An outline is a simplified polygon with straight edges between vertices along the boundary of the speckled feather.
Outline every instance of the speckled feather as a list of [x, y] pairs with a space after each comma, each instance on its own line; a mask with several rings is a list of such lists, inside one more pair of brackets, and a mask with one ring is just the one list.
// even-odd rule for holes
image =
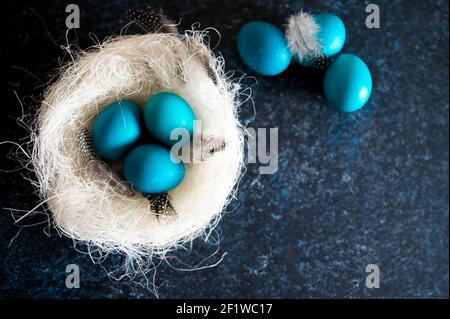
[[176, 212], [171, 202], [170, 194], [166, 193], [162, 193], [160, 194], [156, 194], [148, 195], [147, 198], [149, 200], [150, 204], [152, 210], [157, 216], [158, 217], [162, 215], [171, 215], [176, 214]]
[[79, 141], [81, 149], [83, 156], [87, 161], [96, 160], [98, 159], [96, 154], [95, 153], [93, 146], [92, 140], [89, 131], [84, 128], [79, 131], [78, 136]]
[[148, 8], [139, 10], [131, 9], [127, 10], [126, 14], [130, 21], [133, 21], [143, 28], [145, 32], [152, 33], [159, 33], [157, 32], [166, 33], [178, 33], [177, 28], [172, 20], [168, 19], [161, 10], [158, 11], [150, 7], [146, 7]]
[[314, 58], [312, 66], [315, 68], [320, 69], [325, 69], [329, 64], [329, 60], [324, 54], [320, 54]]
[[90, 132], [84, 128], [79, 131], [78, 136], [79, 141], [82, 154], [88, 163], [87, 164], [91, 178], [97, 181], [105, 183], [114, 189], [118, 193], [122, 195], [129, 196], [133, 196], [135, 193], [130, 184], [122, 180], [118, 174], [114, 172], [108, 164], [100, 160], [99, 159], [94, 150]]
[[223, 139], [214, 137], [215, 136], [208, 136], [206, 137], [202, 136], [201, 161], [205, 160], [209, 158], [215, 154], [217, 152], [219, 152], [225, 149], [226, 145], [226, 143]]

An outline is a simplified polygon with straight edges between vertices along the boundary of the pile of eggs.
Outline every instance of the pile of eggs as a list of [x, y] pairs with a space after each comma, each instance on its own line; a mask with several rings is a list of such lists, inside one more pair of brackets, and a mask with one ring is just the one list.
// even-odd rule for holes
[[[340, 18], [327, 12], [312, 16], [319, 29], [317, 33], [317, 39], [321, 46], [320, 55], [326, 59], [333, 58], [325, 74], [323, 83], [325, 96], [329, 105], [342, 112], [353, 112], [362, 108], [370, 97], [372, 89], [372, 78], [369, 69], [364, 61], [354, 54], [342, 54], [334, 58], [343, 48], [346, 37], [346, 32], [344, 24]], [[315, 62], [310, 59], [300, 59], [291, 52], [288, 45], [285, 33], [275, 26], [269, 23], [258, 21], [252, 21], [241, 27], [237, 39], [237, 48], [242, 59], [249, 68], [262, 75], [271, 76], [276, 75], [286, 70], [293, 60], [307, 67], [313, 66]]]
[[177, 154], [171, 154], [170, 148], [179, 141], [171, 139], [171, 132], [175, 129], [185, 129], [192, 138], [195, 122], [195, 115], [190, 106], [184, 99], [174, 93], [166, 92], [161, 92], [151, 96], [146, 103], [143, 112], [137, 103], [129, 100], [124, 100], [113, 103], [104, 108], [97, 116], [92, 126], [91, 132], [93, 147], [97, 155], [102, 159], [108, 161], [122, 161], [122, 171], [124, 179], [130, 183], [135, 189], [145, 194], [154, 194], [168, 191], [180, 184], [184, 177], [185, 171], [184, 163], [180, 159], [172, 158]]

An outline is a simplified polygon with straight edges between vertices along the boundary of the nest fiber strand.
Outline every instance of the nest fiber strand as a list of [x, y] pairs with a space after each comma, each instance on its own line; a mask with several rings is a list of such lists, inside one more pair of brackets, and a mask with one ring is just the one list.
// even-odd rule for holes
[[[243, 137], [237, 114], [239, 86], [228, 81], [223, 72], [223, 60], [214, 57], [203, 41], [201, 32], [192, 32], [186, 35], [164, 34], [160, 33], [122, 37], [110, 40], [90, 52], [83, 52], [66, 67], [57, 81], [47, 90], [35, 124], [32, 136], [33, 142], [32, 162], [37, 176], [39, 189], [45, 196], [46, 205], [51, 212], [56, 225], [66, 236], [101, 248], [103, 252], [120, 251], [130, 256], [151, 255], [163, 256], [166, 252], [195, 238], [214, 227], [231, 197], [241, 173], [243, 161]], [[176, 214], [158, 217], [152, 209], [148, 199], [139, 193], [131, 197], [119, 194], [106, 184], [91, 178], [77, 136], [81, 129], [90, 127], [101, 109], [111, 103], [121, 99], [132, 99], [142, 106], [151, 95], [161, 91], [170, 91], [183, 97], [191, 106], [201, 124], [202, 133], [225, 140], [225, 148], [207, 160], [186, 164], [186, 175], [181, 184], [169, 193]]]

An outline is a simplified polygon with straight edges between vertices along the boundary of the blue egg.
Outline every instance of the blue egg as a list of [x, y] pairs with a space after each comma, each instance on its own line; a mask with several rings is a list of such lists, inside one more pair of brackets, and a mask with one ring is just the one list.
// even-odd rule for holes
[[186, 129], [191, 137], [192, 138], [195, 127], [195, 115], [190, 106], [183, 98], [173, 93], [165, 92], [161, 92], [150, 97], [145, 106], [144, 111], [144, 119], [146, 127], [152, 136], [160, 142], [166, 145], [171, 146], [178, 142], [181, 137], [177, 140], [170, 140], [171, 131], [177, 128]]
[[185, 174], [184, 164], [182, 162], [176, 163], [171, 159], [170, 150], [163, 146], [152, 144], [144, 144], [135, 148], [128, 153], [123, 162], [123, 174], [125, 179], [138, 191], [151, 194], [165, 192], [176, 187], [183, 179]]
[[101, 111], [94, 122], [91, 130], [93, 145], [95, 152], [102, 158], [108, 160], [117, 160], [123, 157], [141, 136], [142, 132], [141, 126], [142, 124], [142, 119], [140, 107], [134, 102], [127, 100], [123, 100], [111, 104]]
[[357, 56], [352, 54], [342, 54], [330, 65], [325, 74], [324, 81], [324, 93], [327, 100], [330, 105], [340, 111], [345, 112], [353, 112], [358, 110], [363, 107], [370, 97], [372, 89], [372, 79], [371, 74], [367, 66], [363, 60]]
[[271, 76], [281, 73], [288, 67], [292, 59], [292, 55], [288, 47], [287, 41], [283, 32], [278, 28], [271, 24], [258, 21], [246, 23], [240, 30], [237, 37], [237, 46], [239, 54], [246, 65], [254, 71], [262, 75]]
[[[319, 31], [317, 35], [317, 39], [320, 44], [322, 48], [321, 52], [324, 57], [328, 58], [333, 56], [340, 52], [344, 45], [346, 37], [346, 31], [345, 26], [343, 22], [340, 18], [335, 15], [327, 13], [322, 13], [314, 16], [314, 20], [319, 27]], [[312, 57], [305, 57], [300, 63], [305, 66], [312, 66], [314, 61]]]

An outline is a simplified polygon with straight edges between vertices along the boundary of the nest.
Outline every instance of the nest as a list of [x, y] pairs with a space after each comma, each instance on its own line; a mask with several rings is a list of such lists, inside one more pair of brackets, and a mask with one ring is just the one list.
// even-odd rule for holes
[[[63, 70], [57, 81], [47, 89], [33, 127], [32, 136], [33, 147], [31, 160], [37, 179], [37, 186], [57, 228], [68, 237], [97, 247], [103, 252], [119, 251], [130, 257], [149, 256], [163, 256], [169, 251], [211, 231], [219, 220], [227, 204], [233, 197], [243, 167], [243, 134], [237, 116], [239, 85], [228, 80], [223, 71], [223, 59], [214, 56], [203, 40], [204, 33], [198, 32], [189, 32], [183, 35], [172, 33], [152, 33], [144, 35], [123, 36], [109, 40], [87, 52], [81, 52]], [[170, 91], [182, 97], [189, 103], [201, 124], [201, 144], [214, 145], [213, 141], [221, 141], [221, 150], [211, 147], [193, 162], [186, 164], [186, 174], [181, 184], [169, 192], [167, 197], [170, 201], [161, 212], [147, 197], [140, 193], [132, 195], [117, 191], [111, 184], [96, 175], [80, 143], [80, 133], [90, 128], [98, 113], [109, 104], [118, 100], [130, 99], [142, 106], [151, 95], [162, 91]], [[113, 165], [113, 175], [121, 172]]]

